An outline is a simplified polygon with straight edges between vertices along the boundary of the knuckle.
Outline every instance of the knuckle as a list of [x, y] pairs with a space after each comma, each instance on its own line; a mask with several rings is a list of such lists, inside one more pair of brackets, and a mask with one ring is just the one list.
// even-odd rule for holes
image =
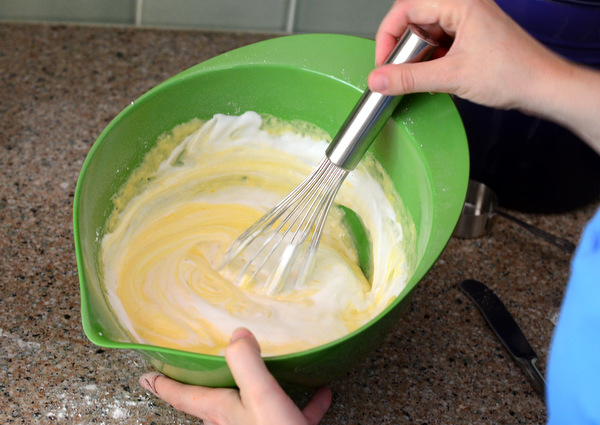
[[393, 85], [391, 88], [394, 92], [399, 94], [404, 93], [412, 93], [415, 88], [415, 81], [413, 73], [409, 69], [405, 68], [401, 68], [394, 74]]

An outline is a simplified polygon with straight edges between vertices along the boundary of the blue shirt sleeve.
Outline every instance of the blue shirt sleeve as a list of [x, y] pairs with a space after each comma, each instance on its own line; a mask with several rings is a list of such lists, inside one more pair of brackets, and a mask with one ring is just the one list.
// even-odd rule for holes
[[571, 274], [550, 349], [547, 377], [547, 389], [548, 425], [559, 425], [600, 424], [600, 209], [587, 225], [573, 259], [571, 267]]

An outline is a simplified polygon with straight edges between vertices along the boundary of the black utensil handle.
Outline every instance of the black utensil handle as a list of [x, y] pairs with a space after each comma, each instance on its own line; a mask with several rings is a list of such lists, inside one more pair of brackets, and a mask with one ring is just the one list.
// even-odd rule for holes
[[535, 389], [544, 397], [546, 384], [543, 376], [536, 365], [538, 359], [536, 354], [518, 325], [501, 300], [497, 297], [495, 293], [482, 283], [475, 280], [465, 280], [459, 284], [460, 289], [467, 295], [480, 311], [492, 329], [514, 359], [526, 374]]

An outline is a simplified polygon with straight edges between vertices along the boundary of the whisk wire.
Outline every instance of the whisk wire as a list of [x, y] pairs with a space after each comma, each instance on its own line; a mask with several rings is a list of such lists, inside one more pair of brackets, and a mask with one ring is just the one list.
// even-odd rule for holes
[[290, 208], [296, 203], [298, 197], [305, 195], [305, 188], [312, 182], [311, 178], [313, 174], [320, 173], [326, 164], [323, 159], [318, 167], [292, 191], [274, 207], [248, 228], [232, 243], [227, 252], [221, 268], [234, 258], [253, 241], [263, 233], [263, 229], [269, 228]]
[[[249, 245], [260, 236], [265, 234], [265, 229], [270, 228], [291, 206], [295, 199], [301, 194], [308, 183], [307, 178], [274, 207], [248, 228], [231, 244], [226, 253], [223, 261], [219, 269], [221, 270], [245, 249]], [[249, 264], [253, 261], [253, 257], [240, 272], [241, 275], [245, 272]], [[264, 242], [269, 243], [276, 234], [276, 230]]]
[[[288, 196], [274, 207], [273, 214], [266, 214], [272, 216], [258, 231], [271, 234], [263, 242], [262, 246], [245, 265], [238, 276], [238, 280], [244, 275], [251, 264], [254, 268], [249, 280], [254, 280], [258, 274], [277, 251], [284, 241], [289, 239], [288, 235], [293, 231], [291, 238], [288, 245], [281, 254], [280, 262], [267, 283], [267, 292], [275, 291], [277, 286], [276, 282], [286, 279], [291, 270], [291, 266], [299, 254], [299, 250], [294, 248], [304, 242], [308, 235], [303, 226], [319, 194], [311, 190], [313, 181], [320, 179], [326, 170], [326, 164], [323, 160], [316, 169]], [[275, 230], [268, 231], [289, 209], [293, 208], [289, 215], [279, 223]], [[267, 246], [271, 247], [258, 265], [254, 264], [255, 260], [267, 251]], [[301, 218], [300, 224], [295, 226], [299, 218]], [[299, 205], [303, 206], [298, 212], [297, 208]]]
[[[305, 281], [323, 230], [325, 221], [338, 191], [348, 172], [333, 163], [325, 156], [310, 175], [294, 190], [241, 235], [231, 246], [225, 256], [221, 269], [235, 260], [243, 264], [233, 279], [236, 284], [260, 284], [259, 273], [264, 273], [268, 275], [263, 289], [270, 295], [280, 292], [284, 283], [289, 286]], [[244, 251], [249, 254], [246, 258], [235, 259]], [[297, 271], [291, 282], [287, 281], [292, 271]], [[298, 257], [303, 254], [302, 262], [297, 262]], [[271, 267], [265, 267], [271, 262], [276, 263]]]
[[307, 249], [307, 253], [301, 264], [296, 282], [304, 282], [307, 278], [310, 271], [310, 268], [313, 263], [313, 259], [320, 241], [323, 231], [324, 225], [336, 195], [348, 172], [346, 170], [338, 169], [342, 174], [335, 176], [336, 180], [335, 183], [328, 188], [328, 192], [324, 198], [323, 207], [318, 213], [317, 224], [315, 228], [313, 237]]
[[[283, 283], [289, 287], [296, 286], [304, 282], [312, 264], [312, 260], [322, 234], [325, 221], [339, 187], [349, 172], [338, 167], [325, 157], [315, 171], [305, 180], [309, 182], [308, 189], [298, 200], [290, 214], [291, 222], [285, 233], [292, 231], [292, 237], [281, 254], [276, 269], [270, 276], [266, 285], [266, 291], [270, 294], [275, 294], [281, 291]], [[294, 269], [294, 265], [297, 271], [295, 278], [289, 279], [290, 274]], [[303, 254], [301, 263], [297, 266], [296, 261], [300, 254]], [[305, 241], [312, 236], [307, 247]], [[286, 238], [282, 237], [280, 243]]]

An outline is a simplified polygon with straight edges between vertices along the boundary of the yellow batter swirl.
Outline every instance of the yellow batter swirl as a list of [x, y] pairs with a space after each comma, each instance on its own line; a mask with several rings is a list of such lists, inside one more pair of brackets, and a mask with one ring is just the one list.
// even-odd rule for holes
[[373, 159], [366, 158], [344, 183], [335, 201], [354, 210], [368, 229], [371, 240], [374, 272], [370, 281], [361, 273], [352, 239], [343, 224], [343, 211], [334, 208], [327, 222], [312, 274], [306, 287], [271, 296], [254, 287], [241, 289], [215, 271], [230, 243], [302, 180], [323, 156], [327, 142], [292, 130], [283, 124], [265, 126], [259, 114], [248, 112], [238, 117], [218, 115], [204, 124], [196, 121], [177, 128], [151, 152], [114, 201], [116, 208], [102, 242], [101, 258], [106, 296], [121, 325], [137, 342], [209, 354], [221, 354], [234, 328], [245, 325], [256, 334], [265, 356], [295, 352], [335, 340], [361, 326], [383, 310], [404, 287], [409, 273], [404, 247], [411, 225], [400, 225], [402, 207], [383, 171]]

